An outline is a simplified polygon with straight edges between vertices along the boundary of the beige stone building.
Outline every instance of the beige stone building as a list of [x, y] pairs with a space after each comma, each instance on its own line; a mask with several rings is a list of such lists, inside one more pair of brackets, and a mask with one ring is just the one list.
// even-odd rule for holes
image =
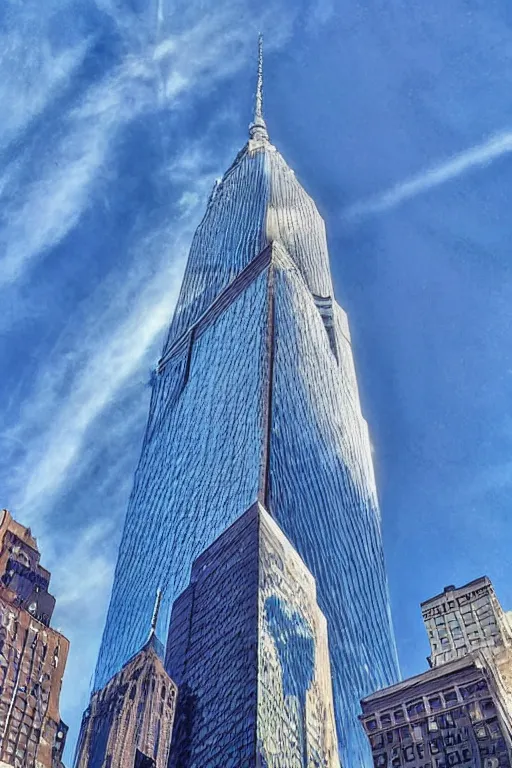
[[482, 577], [460, 588], [449, 586], [443, 592], [422, 604], [422, 613], [431, 648], [430, 670], [366, 697], [362, 702], [362, 721], [372, 748], [375, 768], [401, 768], [447, 768], [460, 765], [469, 768], [509, 768], [512, 764], [512, 699], [511, 694], [512, 634], [509, 616], [503, 611], [488, 577]]
[[40, 555], [36, 541], [29, 530], [15, 521], [6, 509], [0, 512], [0, 767], [31, 768], [60, 768], [67, 728], [61, 721], [59, 709], [60, 690], [69, 648], [69, 641], [49, 625], [56, 600], [48, 592], [50, 573], [40, 565]]

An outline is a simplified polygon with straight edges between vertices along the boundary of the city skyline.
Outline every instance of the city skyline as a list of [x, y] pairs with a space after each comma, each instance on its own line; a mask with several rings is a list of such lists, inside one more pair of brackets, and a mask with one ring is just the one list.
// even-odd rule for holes
[[[502, 188], [507, 178], [507, 143], [492, 140], [509, 128], [503, 107], [508, 86], [499, 6], [466, 17], [453, 42], [444, 37], [446, 25], [424, 8], [408, 21], [398, 6], [393, 23], [403, 36], [389, 34], [390, 12], [380, 8], [373, 16], [388, 36], [385, 49], [369, 19], [360, 19], [351, 7], [320, 13], [308, 5], [303, 25], [287, 28], [288, 39], [270, 43], [269, 64], [276, 75], [267, 84], [267, 115], [273, 137], [324, 213], [331, 241], [335, 286], [350, 314], [362, 399], [374, 441], [394, 614], [404, 675], [415, 671], [427, 650], [416, 626], [418, 601], [451, 582], [462, 583], [483, 572], [491, 576], [505, 604], [511, 604], [506, 566], [509, 437], [506, 415], [510, 366], [506, 342], [509, 317], [510, 274], [507, 265], [507, 222]], [[112, 17], [83, 3], [81, 33], [59, 42], [72, 59], [63, 60], [41, 90], [46, 106], [26, 106], [21, 92], [11, 97], [21, 116], [3, 127], [2, 140], [22, 166], [11, 166], [4, 193], [17, 211], [25, 199], [34, 216], [41, 216], [44, 194], [32, 183], [50, 178], [55, 214], [44, 238], [8, 228], [5, 241], [38, 256], [23, 270], [3, 274], [4, 322], [14, 341], [5, 342], [2, 484], [7, 496], [1, 501], [49, 542], [55, 583], [64, 598], [57, 610], [59, 625], [73, 628], [72, 646], [92, 671], [94, 640], [84, 627], [100, 631], [116, 545], [147, 407], [145, 383], [161, 342], [151, 344], [169, 315], [181, 267], [175, 257], [185, 249], [213, 180], [240, 145], [251, 88], [251, 42], [262, 23], [258, 18], [244, 39], [248, 52], [231, 58], [233, 69], [214, 69], [228, 58], [216, 45], [201, 76], [216, 89], [214, 98], [178, 89], [178, 102], [162, 108], [163, 119], [132, 115], [129, 104], [154, 99], [129, 69], [118, 69], [128, 50], [136, 50], [132, 10]], [[339, 212], [419, 175], [425, 180], [409, 199], [349, 225]], [[111, 123], [107, 103], [92, 108], [107, 91], [106, 72], [117, 85], [124, 123]], [[214, 24], [200, 28], [191, 11], [174, 36], [194, 28], [195, 40], [226, 40]], [[432, 79], [432, 65], [420, 22], [428, 27], [443, 63], [443, 78]], [[48, 140], [47, 165], [36, 162], [28, 116]], [[479, 62], [457, 80], [457, 67], [470, 40]], [[83, 706], [87, 692], [81, 664], [71, 661], [68, 703], [76, 682], [83, 686]], [[70, 198], [71, 214], [62, 211], [65, 174], [84, 195]], [[57, 2], [40, 35], [57, 46]], [[410, 64], [419, 84], [408, 101], [404, 72]], [[173, 215], [169, 232], [155, 215], [155, 201]], [[203, 134], [219, 145], [218, 161], [204, 154]], [[166, 265], [155, 254], [152, 233], [167, 245]], [[114, 395], [121, 376], [131, 384], [122, 403]], [[240, 33], [239, 22], [221, 5], [218, 15]], [[77, 90], [72, 96], [58, 78], [67, 71]], [[79, 169], [92, 167], [96, 186], [88, 186]], [[158, 58], [168, 82], [171, 69], [160, 46]], [[462, 16], [462, 2], [446, 13], [454, 23]], [[99, 120], [98, 136], [79, 132]], [[151, 198], [153, 213], [139, 203], [144, 193]], [[200, 178], [191, 196], [183, 197], [193, 178]], [[357, 94], [351, 61], [359, 62]], [[158, 131], [163, 131], [165, 152], [157, 148]], [[463, 163], [445, 170], [451, 159], [462, 157]], [[164, 175], [173, 176], [172, 191], [165, 186]], [[88, 41], [93, 28], [102, 42]], [[423, 106], [422, 119], [413, 118], [419, 104]], [[468, 151], [480, 146], [480, 160]], [[91, 524], [80, 523], [88, 510]]]

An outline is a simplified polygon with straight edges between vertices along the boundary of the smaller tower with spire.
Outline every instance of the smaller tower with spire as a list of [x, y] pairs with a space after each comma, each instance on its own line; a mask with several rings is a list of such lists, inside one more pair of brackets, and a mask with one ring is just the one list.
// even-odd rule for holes
[[145, 644], [102, 689], [93, 693], [88, 709], [84, 712], [75, 761], [76, 768], [103, 768], [106, 764], [116, 768], [166, 768], [171, 739], [177, 696], [177, 687], [164, 669], [163, 662], [164, 648], [156, 633], [156, 629], [163, 591], [158, 587], [148, 637]]

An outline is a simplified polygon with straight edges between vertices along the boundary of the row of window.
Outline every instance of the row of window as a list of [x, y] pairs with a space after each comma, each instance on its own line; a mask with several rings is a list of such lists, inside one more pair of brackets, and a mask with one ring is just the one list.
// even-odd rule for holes
[[[412, 763], [418, 761], [423, 761], [425, 758], [425, 753], [424, 744], [416, 745], [416, 750], [412, 744], [405, 748], [400, 752], [395, 749], [390, 755], [383, 753], [374, 756], [374, 764], [375, 768], [400, 768], [403, 764], [408, 765], [413, 768]], [[432, 757], [435, 768], [448, 768], [472, 761], [475, 756], [473, 750], [469, 745], [453, 750], [449, 752], [445, 752], [442, 744], [432, 742], [429, 746], [429, 752]]]
[[[428, 713], [436, 713], [451, 707], [461, 700], [465, 701], [476, 695], [489, 691], [485, 680], [480, 680], [459, 688], [459, 696], [456, 689], [446, 690], [439, 694], [428, 698], [428, 700], [422, 699], [406, 703], [405, 708], [400, 707], [380, 715], [380, 728], [386, 728], [406, 722], [407, 718], [411, 720]], [[376, 731], [379, 727], [377, 717], [366, 721], [365, 725], [368, 732]], [[484, 710], [491, 710], [494, 706], [490, 699], [482, 703]]]
[[[429, 755], [433, 757], [436, 768], [449, 768], [472, 760], [474, 752], [468, 742], [468, 731], [465, 727], [448, 734], [445, 738], [439, 737], [433, 738], [426, 744], [422, 742], [399, 747], [395, 746], [391, 749], [389, 755], [386, 751], [374, 755], [374, 762], [375, 768], [398, 768], [402, 765], [424, 760], [427, 747]], [[490, 744], [479, 747], [478, 753], [484, 757], [493, 755], [506, 747], [498, 720], [494, 719], [475, 728], [475, 737], [480, 741], [492, 740]], [[372, 737], [372, 746], [374, 750], [384, 748], [384, 740], [377, 741], [377, 737]], [[447, 748], [458, 747], [446, 753]]]

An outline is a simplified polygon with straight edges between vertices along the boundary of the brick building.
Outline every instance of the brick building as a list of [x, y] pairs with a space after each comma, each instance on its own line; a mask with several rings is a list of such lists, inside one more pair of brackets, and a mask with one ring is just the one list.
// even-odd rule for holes
[[340, 768], [334, 713], [326, 621], [317, 604], [315, 580], [280, 529], [260, 504], [256, 503], [195, 560], [189, 585], [173, 605], [164, 669], [161, 659], [162, 648], [155, 635], [157, 610], [154, 614], [149, 642], [99, 691], [94, 692], [83, 719], [75, 764], [76, 768], [254, 768], [260, 765], [275, 768]]
[[13, 766], [17, 768], [60, 768], [67, 728], [61, 720], [59, 710], [59, 696], [69, 648], [69, 641], [49, 625], [56, 601], [48, 592], [50, 573], [40, 565], [40, 554], [30, 530], [15, 521], [6, 509], [0, 512], [0, 766]]
[[75, 763], [76, 768], [166, 768], [172, 732], [176, 704], [177, 688], [166, 672], [163, 665], [163, 646], [154, 633], [154, 623], [148, 641], [138, 653], [100, 690], [93, 693], [88, 709], [84, 713], [77, 749]]

